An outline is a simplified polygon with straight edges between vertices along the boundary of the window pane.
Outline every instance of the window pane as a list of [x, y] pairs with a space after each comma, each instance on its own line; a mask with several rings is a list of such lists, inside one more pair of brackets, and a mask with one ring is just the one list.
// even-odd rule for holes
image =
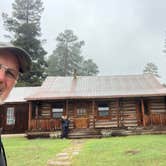
[[109, 116], [109, 108], [108, 104], [104, 103], [103, 104], [99, 104], [98, 106], [98, 110], [99, 116]]
[[86, 116], [87, 113], [85, 108], [77, 108], [77, 115], [80, 116]]
[[11, 125], [15, 124], [15, 118], [14, 111], [14, 107], [8, 107], [7, 110], [7, 125]]
[[52, 117], [55, 118], [61, 118], [61, 117], [63, 113], [63, 105], [55, 105], [53, 109], [52, 107]]
[[107, 111], [99, 111], [99, 116], [108, 116], [109, 114], [109, 112]]

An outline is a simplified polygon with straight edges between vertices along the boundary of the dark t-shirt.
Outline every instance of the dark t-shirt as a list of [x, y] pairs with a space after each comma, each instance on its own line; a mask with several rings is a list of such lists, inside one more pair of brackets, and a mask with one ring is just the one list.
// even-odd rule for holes
[[1, 150], [0, 157], [0, 166], [6, 166], [5, 159], [4, 160], [3, 150]]
[[62, 121], [62, 127], [63, 129], [67, 129], [69, 126], [69, 120], [67, 119], [62, 119], [61, 123]]
[[7, 166], [6, 158], [5, 151], [1, 140], [1, 136], [0, 139], [0, 166]]

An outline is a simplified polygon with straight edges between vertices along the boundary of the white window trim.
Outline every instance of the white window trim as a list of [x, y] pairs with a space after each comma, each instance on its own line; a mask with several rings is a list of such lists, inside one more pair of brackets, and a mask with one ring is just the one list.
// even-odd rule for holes
[[[61, 118], [62, 115], [64, 110], [63, 107], [60, 108], [56, 108], [56, 107], [52, 108], [52, 114], [55, 114], [56, 116], [52, 118]], [[57, 114], [60, 114], [60, 116], [57, 116]], [[56, 116], [57, 116], [57, 117]]]
[[9, 125], [14, 125], [15, 123], [15, 111], [14, 107], [7, 107], [7, 114], [6, 118], [7, 116], [6, 120], [6, 124]]

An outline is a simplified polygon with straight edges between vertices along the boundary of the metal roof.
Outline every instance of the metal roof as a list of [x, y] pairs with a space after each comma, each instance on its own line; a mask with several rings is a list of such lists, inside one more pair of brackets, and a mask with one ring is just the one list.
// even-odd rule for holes
[[8, 97], [5, 101], [5, 103], [13, 103], [22, 102], [26, 102], [25, 97], [29, 97], [27, 96], [31, 95], [36, 92], [36, 90], [40, 87], [14, 87], [10, 93]]
[[49, 100], [56, 99], [63, 99], [86, 98], [110, 98], [123, 97], [127, 97], [154, 96], [162, 96], [166, 95], [166, 88], [162, 86], [158, 80], [152, 75], [148, 74], [143, 74], [145, 75], [131, 75], [109, 76], [77, 76], [75, 80], [74, 77], [47, 77], [40, 88], [38, 89], [36, 93], [26, 98], [28, 100], [40, 100], [51, 99]]

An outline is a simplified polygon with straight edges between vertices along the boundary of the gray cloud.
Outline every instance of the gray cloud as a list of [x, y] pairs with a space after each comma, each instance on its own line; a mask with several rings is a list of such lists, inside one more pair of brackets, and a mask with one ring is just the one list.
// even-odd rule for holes
[[[91, 58], [98, 64], [100, 71], [100, 75], [121, 74], [141, 74], [145, 64], [149, 62], [154, 62], [159, 68], [159, 73], [166, 82], [166, 73], [165, 71], [166, 57], [162, 51], [164, 48], [164, 44], [166, 25], [165, 17], [166, 13], [166, 0], [160, 0], [118, 0], [66, 0], [43, 0], [45, 9], [43, 14], [41, 26], [42, 26], [42, 38], [46, 38], [47, 42], [44, 46], [50, 55], [55, 47], [56, 45], [56, 36], [65, 29], [73, 29], [75, 33], [79, 38], [81, 40], [85, 40], [86, 45], [83, 47], [82, 54], [87, 58]], [[8, 5], [10, 7], [13, 0], [5, 0], [0, 7], [0, 11], [6, 11]], [[0, 34], [4, 33], [0, 28]], [[2, 22], [0, 22], [0, 26], [2, 26]], [[3, 38], [1, 34], [0, 39]]]

